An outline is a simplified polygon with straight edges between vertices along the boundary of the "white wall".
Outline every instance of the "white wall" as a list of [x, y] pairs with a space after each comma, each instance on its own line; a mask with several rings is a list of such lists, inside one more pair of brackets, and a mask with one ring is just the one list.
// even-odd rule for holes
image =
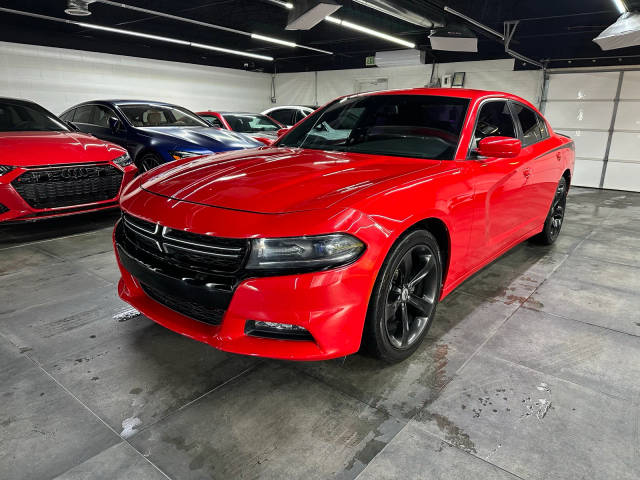
[[[465, 87], [469, 88], [504, 91], [521, 96], [538, 106], [540, 102], [543, 77], [541, 71], [513, 71], [514, 59], [438, 64], [435, 76], [440, 78], [444, 75], [456, 72], [466, 72]], [[321, 105], [339, 96], [356, 92], [358, 82], [387, 79], [389, 89], [421, 87], [428, 85], [432, 68], [430, 64], [416, 66], [322, 71], [318, 72], [317, 101]], [[278, 74], [276, 78], [277, 105], [292, 104], [313, 104], [315, 100], [314, 72]]]
[[69, 107], [83, 101], [108, 98], [156, 100], [178, 104], [195, 111], [209, 109], [255, 111], [261, 111], [269, 106], [270, 75], [230, 69], [66, 49], [0, 42], [0, 95], [33, 100], [57, 114]]

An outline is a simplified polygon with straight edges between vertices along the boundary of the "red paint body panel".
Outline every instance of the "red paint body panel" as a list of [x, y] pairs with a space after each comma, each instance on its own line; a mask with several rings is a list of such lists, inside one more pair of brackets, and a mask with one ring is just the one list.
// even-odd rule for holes
[[25, 201], [11, 184], [16, 179], [33, 167], [53, 167], [64, 165], [109, 164], [124, 172], [121, 185], [125, 185], [133, 179], [137, 172], [136, 166], [131, 165], [123, 168], [115, 165], [112, 161], [126, 153], [124, 149], [114, 144], [96, 138], [92, 136], [74, 132], [51, 131], [47, 132], [0, 132], [0, 164], [15, 166], [15, 169], [0, 177], [0, 203], [9, 209], [0, 215], [0, 222], [28, 221], [115, 208], [120, 196], [101, 201], [62, 207], [38, 209], [31, 206]]
[[[242, 238], [281, 237], [346, 232], [365, 242], [367, 249], [354, 264], [331, 270], [305, 274], [250, 278], [239, 283], [220, 326], [207, 325], [173, 311], [148, 297], [119, 261], [122, 277], [119, 286], [120, 296], [150, 318], [178, 332], [230, 352], [285, 359], [316, 360], [352, 354], [359, 349], [369, 300], [379, 269], [395, 241], [411, 227], [426, 219], [436, 219], [445, 225], [449, 238], [448, 258], [442, 298], [472, 274], [521, 241], [541, 231], [557, 185], [564, 172], [572, 173], [574, 160], [572, 141], [549, 130], [551, 137], [523, 149], [516, 158], [467, 158], [479, 105], [484, 99], [496, 97], [516, 100], [536, 110], [524, 100], [507, 94], [455, 89], [418, 89], [392, 92], [378, 92], [371, 95], [438, 95], [470, 98], [470, 105], [464, 124], [460, 146], [454, 160], [441, 161], [273, 147], [251, 152], [232, 152], [196, 159], [186, 159], [162, 166], [130, 183], [122, 194], [121, 208], [129, 214], [174, 229], [219, 237]], [[309, 330], [315, 341], [274, 340], [248, 336], [243, 332], [248, 319], [299, 325]]]

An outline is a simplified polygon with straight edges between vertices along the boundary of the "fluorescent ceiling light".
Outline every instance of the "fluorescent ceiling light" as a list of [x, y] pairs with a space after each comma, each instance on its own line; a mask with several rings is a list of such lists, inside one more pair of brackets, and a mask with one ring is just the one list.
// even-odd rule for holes
[[377, 37], [412, 49], [416, 47], [415, 44], [401, 39], [360, 25], [330, 16], [326, 16], [325, 20], [330, 22], [341, 26]]
[[622, 14], [628, 11], [626, 6], [623, 0], [613, 0], [613, 2], [617, 8], [620, 14]]
[[329, 51], [307, 46], [297, 44], [294, 42], [287, 41], [254, 33], [252, 33], [251, 38], [268, 42], [279, 44], [286, 46], [293, 47], [297, 47], [319, 52], [322, 53], [331, 55], [334, 53]]
[[81, 22], [71, 22], [83, 27], [104, 31], [144, 38], [196, 48], [204, 49], [246, 57], [254, 58], [269, 61], [274, 61], [273, 57], [219, 47], [211, 45], [192, 42], [144, 33], [128, 30]]
[[138, 32], [127, 30], [104, 26], [100, 25], [92, 24], [81, 22], [77, 22], [76, 24], [83, 27], [87, 28], [116, 33], [134, 36], [144, 38], [167, 42], [177, 44], [189, 46], [190, 42], [182, 40]]
[[268, 61], [272, 61], [275, 59], [273, 57], [246, 52], [223, 48], [205, 44], [190, 42], [190, 46], [196, 48], [204, 49], [226, 53], [241, 56], [253, 58], [260, 59]]
[[288, 41], [278, 39], [258, 34], [252, 33], [251, 38], [264, 41], [283, 45], [291, 47], [296, 47], [297, 45], [296, 43]]
[[267, 0], [270, 1], [272, 3], [276, 4], [288, 9], [293, 9], [294, 7], [294, 5], [292, 3], [284, 1], [278, 0]]

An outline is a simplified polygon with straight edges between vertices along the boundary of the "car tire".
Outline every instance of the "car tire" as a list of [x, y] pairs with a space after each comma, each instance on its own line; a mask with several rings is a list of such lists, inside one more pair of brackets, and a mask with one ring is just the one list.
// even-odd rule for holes
[[156, 154], [152, 152], [148, 152], [141, 155], [136, 161], [136, 165], [141, 172], [145, 172], [150, 170], [158, 166], [163, 163], [162, 159]]
[[433, 322], [442, 286], [442, 257], [437, 241], [431, 233], [425, 230], [413, 230], [395, 243], [379, 271], [370, 301], [363, 334], [364, 348], [375, 357], [389, 363], [399, 362], [411, 356], [419, 347]]
[[564, 175], [559, 182], [549, 211], [542, 231], [533, 238], [534, 242], [544, 245], [551, 245], [556, 241], [560, 233], [563, 223], [566, 205], [566, 201], [568, 192], [568, 185]]

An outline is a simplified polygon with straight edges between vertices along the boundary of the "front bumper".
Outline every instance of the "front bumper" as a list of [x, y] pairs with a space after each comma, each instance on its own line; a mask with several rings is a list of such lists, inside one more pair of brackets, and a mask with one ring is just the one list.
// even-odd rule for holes
[[[122, 274], [118, 289], [119, 296], [147, 317], [172, 330], [225, 351], [255, 356], [294, 360], [321, 360], [352, 354], [359, 350], [369, 298], [377, 270], [371, 268], [371, 259], [366, 257], [375, 253], [367, 251], [358, 261], [350, 265], [327, 271], [283, 276], [250, 278], [240, 281], [230, 291], [209, 285], [198, 285], [163, 274], [128, 254], [119, 235], [120, 223], [114, 232], [114, 242], [118, 264]], [[219, 308], [223, 311], [218, 325], [197, 320], [168, 307], [169, 301], [159, 302], [150, 295], [148, 287], [158, 288], [187, 300], [191, 298], [213, 309]], [[292, 324], [305, 328], [313, 340], [262, 338], [245, 333], [247, 322], [258, 321]]]
[[[82, 203], [70, 202], [73, 204], [51, 207], [39, 208], [29, 204], [27, 200], [17, 191], [13, 182], [22, 175], [30, 171], [30, 167], [20, 167], [0, 177], [0, 224], [26, 222], [78, 214], [118, 208], [119, 204], [119, 194], [128, 183], [133, 180], [137, 172], [136, 166], [128, 166], [123, 169], [110, 163], [101, 163], [98, 165], [110, 165], [114, 168], [122, 171], [122, 179], [120, 185], [120, 190], [115, 197], [98, 201], [80, 202]], [[39, 171], [47, 167], [36, 167]], [[59, 168], [55, 164], [50, 168]], [[49, 188], [43, 185], [44, 189]]]

